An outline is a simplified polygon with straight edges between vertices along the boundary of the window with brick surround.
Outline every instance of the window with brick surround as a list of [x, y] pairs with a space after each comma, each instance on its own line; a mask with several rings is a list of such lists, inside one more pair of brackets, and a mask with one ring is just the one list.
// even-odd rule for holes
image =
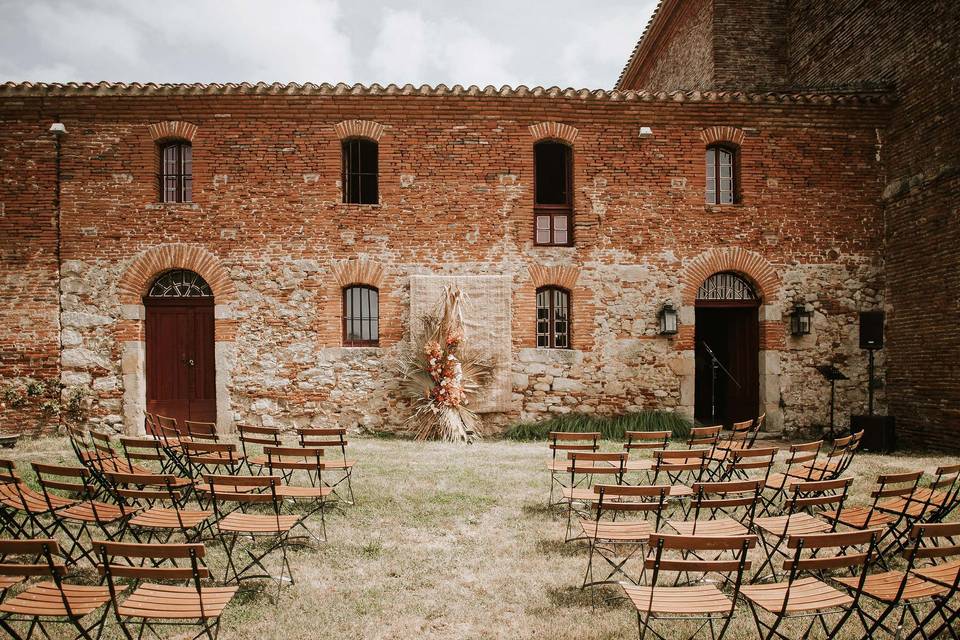
[[161, 202], [190, 202], [192, 198], [192, 143], [181, 141], [163, 143], [160, 148], [160, 196]]
[[359, 138], [352, 138], [342, 141], [342, 170], [343, 202], [357, 204], [379, 204], [378, 187], [378, 145], [375, 141]]
[[379, 294], [377, 288], [364, 285], [354, 285], [343, 288], [343, 346], [379, 346]]
[[732, 147], [724, 145], [710, 145], [706, 151], [706, 183], [705, 198], [707, 204], [732, 204], [736, 202], [736, 189], [737, 183], [736, 168], [736, 150]]
[[568, 292], [560, 287], [540, 287], [536, 292], [537, 312], [536, 321], [537, 347], [546, 348], [570, 348], [570, 297]]
[[564, 143], [553, 141], [543, 141], [534, 145], [535, 217], [535, 245], [572, 245], [572, 157], [571, 148]]

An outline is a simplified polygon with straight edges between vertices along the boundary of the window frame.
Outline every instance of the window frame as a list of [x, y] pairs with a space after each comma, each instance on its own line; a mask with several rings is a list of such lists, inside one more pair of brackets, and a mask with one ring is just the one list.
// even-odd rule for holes
[[[177, 203], [193, 203], [192, 196], [192, 142], [180, 139], [162, 141], [159, 145], [159, 171], [158, 175], [159, 193], [159, 201], [166, 204]], [[175, 157], [176, 171], [172, 174], [167, 172], [167, 165], [166, 156], [169, 149], [175, 149]], [[168, 199], [167, 182], [171, 179], [176, 180], [176, 187], [173, 199]], [[189, 173], [184, 168], [184, 149], [189, 149]]]
[[[704, 158], [705, 178], [705, 189], [704, 196], [706, 204], [712, 206], [728, 206], [740, 203], [739, 190], [740, 179], [739, 174], [739, 151], [736, 145], [728, 143], [713, 143], [706, 147], [705, 154], [713, 153], [713, 168], [714, 174], [712, 179], [707, 173], [708, 160]], [[724, 202], [720, 201], [721, 188], [721, 155], [725, 152], [730, 154], [731, 183], [730, 196], [730, 202]], [[713, 189], [713, 199], [709, 199], [711, 180]]]
[[[377, 287], [371, 285], [360, 283], [354, 283], [342, 287], [341, 292], [342, 307], [341, 322], [341, 333], [342, 345], [345, 347], [378, 347], [380, 343], [380, 334], [379, 291]], [[348, 292], [358, 288], [362, 291], [371, 291], [376, 294], [376, 315], [365, 318], [362, 316], [363, 307], [361, 298], [359, 322], [361, 327], [361, 336], [362, 334], [362, 326], [365, 321], [369, 323], [372, 319], [376, 319], [376, 337], [368, 340], [357, 340], [349, 338], [348, 328], [350, 319], [347, 314], [347, 310]]]
[[[379, 142], [368, 138], [353, 136], [341, 140], [341, 169], [342, 203], [354, 205], [380, 205], [379, 178], [380, 163], [379, 158]], [[360, 166], [361, 160], [359, 156], [362, 143], [372, 146], [376, 168], [375, 172], [353, 171], [349, 165], [354, 152], [348, 150], [351, 145], [357, 145], [356, 152], [358, 154], [357, 165]], [[372, 178], [375, 198], [372, 202], [363, 201], [363, 177]], [[355, 175], [359, 177], [360, 183], [356, 200], [350, 199], [352, 194], [351, 179]]]
[[[536, 142], [533, 146], [533, 191], [534, 209], [533, 232], [534, 246], [572, 246], [574, 242], [573, 233], [573, 174], [574, 166], [572, 146], [562, 140], [550, 139], [545, 139]], [[565, 162], [565, 187], [567, 202], [562, 204], [541, 204], [537, 202], [538, 186], [537, 176], [538, 172], [537, 159], [537, 147], [550, 144], [564, 148]], [[567, 223], [567, 235], [566, 242], [559, 242], [555, 241], [556, 229], [556, 219], [561, 216], [565, 216]], [[540, 243], [538, 231], [538, 222], [540, 218], [545, 216], [549, 219], [549, 241]]]
[[[571, 292], [567, 289], [553, 284], [536, 288], [535, 309], [535, 330], [536, 348], [541, 349], [572, 349], [572, 311]], [[556, 338], [558, 334], [556, 330], [556, 311], [557, 307], [556, 300], [556, 293], [563, 294], [565, 301], [566, 321], [566, 329], [563, 333], [567, 344], [557, 347]], [[540, 341], [541, 333], [539, 329], [541, 307], [539, 303], [539, 298], [542, 293], [548, 294], [548, 302], [547, 306], [548, 312], [547, 321], [548, 325], [547, 344], [541, 346]]]

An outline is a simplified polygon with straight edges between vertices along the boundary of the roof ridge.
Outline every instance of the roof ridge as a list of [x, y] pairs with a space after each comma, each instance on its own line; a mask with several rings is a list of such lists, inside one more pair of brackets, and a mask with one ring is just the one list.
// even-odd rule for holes
[[890, 92], [881, 90], [859, 91], [779, 91], [757, 92], [730, 90], [692, 90], [652, 91], [561, 88], [557, 87], [495, 86], [429, 85], [380, 85], [312, 83], [141, 83], [137, 82], [57, 83], [5, 82], [0, 85], [0, 97], [26, 96], [32, 97], [109, 96], [269, 95], [318, 96], [360, 95], [514, 97], [542, 97], [564, 99], [657, 102], [795, 103], [808, 104], [887, 104], [892, 98]]

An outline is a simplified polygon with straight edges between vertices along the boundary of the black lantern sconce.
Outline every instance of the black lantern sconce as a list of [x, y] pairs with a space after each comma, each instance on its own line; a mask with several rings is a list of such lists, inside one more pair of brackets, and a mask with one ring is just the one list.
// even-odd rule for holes
[[807, 310], [804, 304], [796, 303], [790, 315], [790, 322], [791, 334], [794, 336], [802, 336], [810, 334], [812, 322], [812, 312]]
[[678, 331], [678, 312], [670, 302], [665, 302], [660, 310], [658, 315], [659, 321], [659, 333], [662, 335], [675, 335]]

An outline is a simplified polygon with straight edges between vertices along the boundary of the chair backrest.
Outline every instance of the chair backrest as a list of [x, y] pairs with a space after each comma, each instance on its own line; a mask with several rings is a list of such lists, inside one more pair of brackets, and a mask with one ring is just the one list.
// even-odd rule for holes
[[111, 435], [107, 433], [90, 430], [90, 436], [95, 455], [95, 460], [99, 463], [109, 460], [113, 460], [118, 458], [117, 453], [113, 445]]
[[131, 467], [139, 462], [164, 462], [166, 459], [162, 442], [157, 439], [132, 436], [121, 436], [119, 440], [124, 452], [124, 456], [128, 463]]
[[755, 420], [746, 445], [746, 448], [752, 448], [754, 445], [759, 434], [762, 430], [765, 423], [766, 416], [765, 412], [759, 415]]
[[754, 418], [748, 420], [733, 423], [730, 431], [725, 434], [721, 434], [721, 442], [729, 446], [744, 446], [749, 439], [755, 422]]
[[89, 484], [90, 472], [86, 467], [79, 467], [32, 462], [31, 465], [36, 475], [38, 483], [47, 499], [49, 507], [54, 508], [50, 502], [50, 497], [60, 491], [72, 498], [90, 499], [97, 491]]
[[626, 431], [625, 436], [627, 440], [624, 444], [624, 449], [628, 451], [648, 449], [665, 449], [669, 447], [672, 432], [668, 430], [666, 431]]
[[597, 451], [599, 447], [600, 432], [549, 432], [549, 442], [548, 446], [552, 453], [553, 458], [556, 459], [557, 451]]
[[88, 464], [88, 460], [92, 446], [87, 435], [87, 431], [83, 428], [76, 425], [67, 424], [66, 429], [71, 445], [79, 461], [83, 464]]
[[271, 472], [278, 471], [282, 473], [300, 470], [322, 472], [324, 467], [323, 458], [325, 454], [323, 447], [296, 447], [266, 446], [262, 449], [267, 457], [266, 466]]
[[[909, 539], [913, 540], [915, 544], [902, 552], [909, 562], [909, 568], [916, 566], [918, 560], [929, 560], [934, 563], [938, 563], [943, 560], [955, 556], [960, 556], [960, 544], [957, 544], [957, 540], [960, 536], [960, 522], [950, 522], [948, 523], [922, 523], [913, 525], [909, 532]], [[960, 571], [955, 574], [955, 589], [960, 587]]]
[[790, 445], [788, 456], [785, 461], [786, 467], [785, 475], [791, 475], [795, 477], [804, 477], [808, 479], [816, 477], [814, 468], [811, 464], [816, 461], [823, 444], [823, 440]]
[[[841, 511], [848, 494], [849, 488], [853, 482], [853, 478], [846, 477], [837, 479], [818, 481], [798, 481], [786, 484], [789, 497], [784, 514], [790, 515], [811, 510], [815, 507], [835, 509], [837, 512]], [[837, 520], [832, 520], [832, 528], [836, 528]]]
[[242, 462], [236, 444], [219, 442], [190, 440], [180, 443], [187, 461], [193, 467], [227, 467], [233, 474], [238, 470]]
[[16, 483], [20, 482], [20, 478], [16, 471], [15, 464], [12, 460], [6, 459], [0, 459], [0, 483], [4, 484], [9, 483]]
[[917, 471], [889, 474], [880, 474], [877, 479], [876, 486], [871, 492], [871, 496], [874, 500], [874, 507], [882, 500], [894, 497], [899, 497], [908, 498], [915, 494], [916, 490], [923, 475], [923, 470]]
[[622, 484], [627, 459], [629, 454], [625, 452], [614, 452], [610, 453], [571, 451], [567, 453], [568, 459], [567, 471], [571, 474], [571, 486], [576, 486], [581, 482], [575, 477], [584, 475], [591, 476], [614, 476], [617, 484]]
[[150, 412], [144, 411], [144, 422], [145, 434], [150, 435], [159, 435], [159, 425], [154, 415]]
[[922, 493], [924, 502], [921, 514], [920, 520], [933, 523], [943, 521], [960, 503], [960, 464], [938, 466], [934, 478], [926, 491]]
[[192, 440], [202, 440], [215, 442], [219, 440], [216, 424], [211, 422], [201, 422], [185, 420], [183, 432]]
[[244, 455], [249, 455], [246, 445], [283, 446], [280, 428], [275, 427], [237, 424], [238, 436]]
[[866, 529], [860, 531], [798, 535], [789, 535], [787, 541], [787, 548], [793, 550], [792, 556], [783, 560], [783, 569], [789, 573], [787, 590], [785, 595], [784, 604], [788, 601], [790, 591], [795, 581], [804, 573], [813, 573], [819, 577], [829, 571], [859, 569], [860, 579], [856, 589], [855, 602], [859, 599], [867, 573], [866, 569], [877, 553], [877, 544], [883, 533], [883, 529]]
[[690, 430], [688, 441], [688, 448], [701, 447], [705, 447], [712, 450], [717, 444], [722, 430], [722, 425], [695, 427]]
[[[734, 585], [731, 601], [731, 612], [736, 606], [744, 573], [752, 565], [747, 554], [758, 544], [756, 535], [732, 536], [715, 536], [681, 535], [655, 533], [650, 535], [648, 552], [644, 560], [644, 568], [652, 571], [649, 584], [656, 588], [662, 571], [681, 574], [688, 578], [693, 574], [705, 574], [709, 573], [736, 574], [732, 581]], [[656, 589], [650, 588], [651, 605]], [[671, 586], [676, 583], [671, 580]]]
[[[99, 574], [106, 580], [114, 607], [118, 604], [117, 597], [119, 593], [115, 579], [120, 578], [135, 580], [191, 582], [198, 595], [199, 619], [206, 618], [202, 581], [210, 576], [209, 570], [202, 562], [205, 552], [205, 546], [201, 543], [173, 544], [146, 544], [97, 540], [93, 542], [93, 548], [99, 560], [97, 567]], [[159, 591], [154, 596], [159, 603], [164, 603], [163, 591]], [[178, 561], [189, 560], [189, 566], [179, 566]], [[175, 604], [169, 606], [175, 609]]]
[[123, 510], [127, 506], [143, 503], [151, 505], [158, 501], [172, 504], [174, 508], [179, 508], [183, 495], [176, 482], [177, 478], [173, 475], [160, 473], [155, 474], [108, 472], [105, 476], [111, 485], [113, 493], [121, 499], [117, 501]]
[[62, 554], [58, 542], [53, 539], [20, 539], [16, 540], [0, 539], [0, 575], [10, 576], [31, 577], [40, 576], [53, 577], [59, 586], [59, 579], [67, 573], [66, 565], [62, 558]]
[[661, 474], [664, 474], [673, 481], [682, 476], [684, 480], [694, 482], [702, 480], [710, 461], [711, 449], [678, 449], [676, 450], [654, 450], [653, 476], [652, 482], [656, 484], [661, 478]]
[[273, 503], [279, 515], [279, 506], [283, 499], [276, 494], [276, 487], [283, 485], [283, 478], [277, 475], [249, 476], [204, 474], [203, 479], [208, 485], [219, 520], [220, 514], [218, 503], [223, 502], [229, 502], [255, 504], [262, 504]]
[[775, 447], [766, 447], [762, 448], [732, 449], [728, 454], [725, 462], [726, 466], [725, 475], [727, 479], [738, 477], [742, 479], [755, 478], [765, 482], [776, 462], [776, 457], [779, 450]]
[[712, 519], [721, 513], [734, 518], [744, 524], [749, 528], [753, 521], [759, 496], [763, 486], [763, 480], [744, 480], [709, 482], [697, 482], [692, 485], [693, 495], [692, 501], [693, 517], [693, 533], [696, 534], [697, 523], [705, 513]]
[[621, 514], [633, 512], [642, 514], [645, 518], [652, 513], [655, 517], [654, 531], [659, 528], [665, 507], [668, 504], [670, 485], [642, 485], [638, 486], [622, 485], [596, 484], [593, 489], [597, 499], [592, 505], [596, 520], [600, 521], [605, 513], [615, 518]]
[[318, 448], [340, 448], [342, 460], [346, 461], [346, 448], [348, 444], [347, 436], [347, 432], [345, 428], [320, 428], [311, 427], [297, 429], [297, 434], [301, 447]]

